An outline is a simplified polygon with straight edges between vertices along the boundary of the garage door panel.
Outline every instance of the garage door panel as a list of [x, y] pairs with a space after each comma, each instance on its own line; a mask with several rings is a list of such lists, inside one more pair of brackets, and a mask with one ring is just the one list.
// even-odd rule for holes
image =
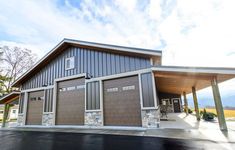
[[28, 102], [27, 111], [26, 124], [29, 125], [41, 125], [42, 123], [42, 117], [43, 109], [44, 91], [37, 91], [33, 92], [30, 92], [28, 96]]
[[141, 126], [141, 113], [140, 100], [139, 91], [138, 76], [133, 76], [131, 77], [123, 78], [119, 79], [111, 80], [104, 81], [104, 124], [107, 125], [128, 126]]
[[[57, 91], [58, 95], [57, 104], [56, 123], [58, 125], [83, 125], [84, 123], [85, 102], [85, 89], [80, 87], [83, 86], [85, 84], [85, 80], [84, 78], [80, 78], [80, 79], [69, 80], [60, 82], [58, 84], [58, 89]], [[63, 92], [62, 90], [63, 88]]]

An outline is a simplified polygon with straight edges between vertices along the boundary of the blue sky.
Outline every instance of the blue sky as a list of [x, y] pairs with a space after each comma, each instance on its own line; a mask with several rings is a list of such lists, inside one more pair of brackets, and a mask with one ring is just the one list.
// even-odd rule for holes
[[[35, 1], [23, 0], [19, 1], [15, 0], [0, 0], [0, 45], [17, 45], [31, 49], [40, 57], [41, 57], [64, 38], [72, 38], [82, 40], [113, 44], [154, 49], [159, 49], [163, 51], [163, 65], [202, 66], [235, 67], [235, 46], [234, 42], [235, 38], [235, 22], [234, 18], [235, 10], [234, 8], [235, 4], [234, 0], [187, 0], [183, 1], [167, 0], [130, 0], [126, 1], [122, 0], [102, 0], [98, 1], [86, 0], [45, 0]], [[235, 97], [233, 95], [235, 88], [235, 81], [232, 80], [220, 85], [221, 94], [223, 99], [231, 99], [231, 104], [235, 106], [234, 102]], [[211, 99], [211, 88], [197, 93], [201, 103], [205, 103], [205, 99]], [[213, 100], [207, 100], [212, 104]]]

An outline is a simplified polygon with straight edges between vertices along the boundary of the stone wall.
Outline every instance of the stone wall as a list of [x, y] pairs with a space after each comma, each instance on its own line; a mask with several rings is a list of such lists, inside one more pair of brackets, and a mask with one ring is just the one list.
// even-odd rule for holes
[[23, 126], [24, 124], [23, 119], [24, 121], [23, 114], [18, 114], [17, 122], [17, 126]]
[[52, 113], [45, 113], [47, 114], [43, 114], [42, 117], [42, 125], [45, 126], [52, 126], [53, 124], [53, 120], [54, 114]]
[[160, 122], [160, 113], [159, 109], [153, 109], [149, 110], [143, 110], [141, 111], [142, 119], [142, 126], [146, 128], [159, 128]]
[[102, 126], [103, 122], [102, 116], [102, 112], [100, 111], [96, 111], [94, 112], [85, 112], [85, 125], [90, 126]]

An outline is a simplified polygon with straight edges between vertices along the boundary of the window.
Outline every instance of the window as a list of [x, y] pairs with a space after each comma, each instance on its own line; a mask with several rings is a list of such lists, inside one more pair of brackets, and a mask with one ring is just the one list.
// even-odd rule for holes
[[73, 69], [75, 66], [75, 62], [74, 57], [68, 57], [70, 58], [66, 58], [65, 61], [65, 68], [66, 70]]
[[16, 112], [16, 110], [12, 110], [12, 113], [15, 114]]
[[170, 105], [169, 100], [170, 99], [162, 99], [162, 105]]
[[75, 90], [75, 86], [71, 86], [73, 87], [67, 87], [67, 91], [71, 91]]
[[60, 88], [59, 91], [61, 92], [66, 91], [66, 88], [64, 87], [62, 88]]
[[32, 101], [36, 101], [38, 99], [35, 97], [31, 97], [30, 100]]
[[0, 110], [0, 114], [3, 114], [4, 111], [2, 110]]
[[122, 88], [124, 90], [122, 91], [133, 90], [135, 89], [135, 86], [133, 85], [131, 86], [126, 86]]
[[45, 98], [43, 97], [38, 97], [38, 100], [43, 100]]
[[118, 90], [118, 88], [111, 88], [107, 89], [107, 92], [117, 92]]
[[85, 87], [85, 85], [79, 85], [78, 87], [77, 85], [77, 90], [84, 89]]

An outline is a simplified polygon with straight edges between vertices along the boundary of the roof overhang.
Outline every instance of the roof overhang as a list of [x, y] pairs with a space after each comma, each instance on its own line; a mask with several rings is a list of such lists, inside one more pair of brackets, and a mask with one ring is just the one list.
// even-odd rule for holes
[[151, 58], [158, 58], [162, 56], [162, 51], [149, 49], [136, 48], [130, 47], [119, 46], [107, 44], [96, 43], [92, 42], [82, 41], [70, 39], [64, 39], [56, 46], [41, 59], [30, 69], [27, 71], [15, 81], [12, 85], [12, 87], [17, 87], [23, 82], [30, 76], [34, 73], [34, 71], [41, 68], [46, 65], [49, 61], [58, 55], [64, 50], [69, 47], [73, 46], [75, 47], [86, 48], [95, 50], [100, 51], [109, 51], [107, 52], [122, 54], [127, 55], [144, 57]]
[[235, 77], [235, 68], [231, 68], [205, 67], [188, 67], [168, 66], [161, 66], [157, 67], [153, 67], [152, 69], [155, 77], [158, 90], [158, 91], [162, 92], [178, 94], [183, 94], [181, 93], [186, 92], [187, 94], [191, 93], [193, 85], [197, 90], [198, 90], [206, 88], [211, 86], [211, 81], [213, 78], [217, 78], [218, 83], [220, 83], [233, 78]]
[[1, 98], [0, 99], [0, 104], [10, 103], [11, 102], [19, 99], [20, 92], [14, 91], [6, 95]]

